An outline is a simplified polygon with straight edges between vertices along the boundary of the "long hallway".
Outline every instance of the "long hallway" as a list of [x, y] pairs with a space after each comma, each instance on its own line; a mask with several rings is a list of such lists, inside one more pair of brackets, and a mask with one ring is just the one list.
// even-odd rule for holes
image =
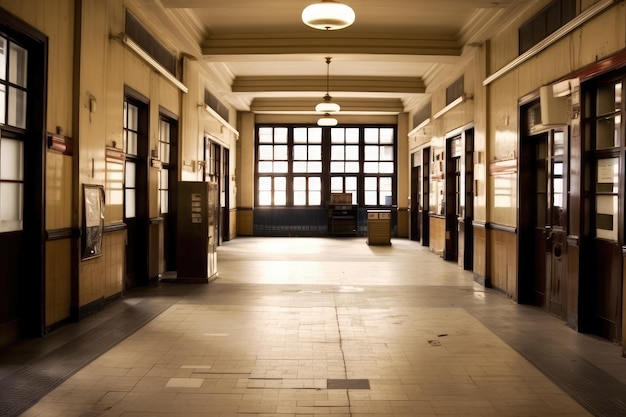
[[93, 417], [119, 417], [174, 416], [178, 417], [309, 416], [614, 416], [626, 416], [626, 359], [621, 357], [621, 348], [607, 341], [574, 332], [561, 321], [536, 308], [516, 304], [498, 292], [483, 288], [473, 281], [473, 275], [440, 258], [415, 242], [395, 238], [390, 246], [368, 246], [363, 238], [238, 238], [218, 247], [219, 278], [208, 285], [165, 283], [131, 291], [102, 312], [79, 323], [68, 325], [41, 339], [27, 340], [0, 352], [0, 416]]

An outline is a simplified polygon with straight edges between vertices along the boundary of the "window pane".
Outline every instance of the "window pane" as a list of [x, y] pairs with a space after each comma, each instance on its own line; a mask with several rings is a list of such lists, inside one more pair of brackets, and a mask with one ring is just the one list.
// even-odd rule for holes
[[27, 81], [27, 66], [28, 56], [27, 50], [13, 43], [10, 43], [9, 74], [9, 81], [21, 87], [27, 87], [26, 83]]
[[274, 196], [274, 205], [279, 206], [287, 205], [286, 204], [286, 191], [275, 191]]
[[345, 137], [344, 132], [345, 132], [343, 128], [332, 128], [331, 131], [331, 143], [345, 143]]
[[357, 145], [350, 145], [345, 147], [346, 160], [350, 160], [357, 161], [359, 158], [359, 146]]
[[5, 124], [6, 122], [6, 105], [5, 101], [6, 97], [6, 86], [2, 84], [0, 84], [0, 123]]
[[345, 180], [345, 190], [348, 191], [356, 191], [357, 189], [357, 177], [345, 177], [344, 182]]
[[274, 146], [274, 159], [277, 160], [287, 160], [288, 158], [288, 146], [286, 145], [278, 145]]
[[287, 137], [288, 132], [288, 128], [275, 128], [274, 131], [274, 143], [287, 143], [288, 135]]
[[303, 161], [295, 161], [293, 164], [293, 172], [296, 173], [303, 173], [307, 172], [307, 162]]
[[314, 127], [316, 128], [309, 128], [309, 133], [308, 131], [309, 138], [308, 142], [311, 143], [322, 143], [322, 128], [318, 127]]
[[160, 157], [162, 162], [167, 163], [171, 162], [170, 161], [170, 145], [166, 143], [161, 143], [160, 152], [159, 158]]
[[366, 177], [364, 180], [364, 189], [367, 190], [377, 190], [378, 186], [378, 181], [376, 177]]
[[379, 200], [379, 204], [382, 205], [388, 206], [392, 205], [392, 197], [390, 192], [385, 191], [381, 191], [380, 193]]
[[18, 89], [14, 87], [9, 87], [8, 106], [8, 124], [20, 128], [26, 128], [26, 103], [27, 99], [26, 92]]
[[296, 145], [293, 147], [294, 151], [294, 160], [307, 160], [307, 146], [305, 145]]
[[0, 179], [6, 180], [23, 181], [23, 142], [5, 138], [0, 138]]
[[310, 177], [309, 180], [309, 190], [313, 190], [320, 191], [321, 189], [321, 178], [319, 177]]
[[160, 202], [161, 206], [160, 209], [161, 213], [165, 214], [169, 212], [169, 193], [165, 190], [161, 190], [160, 193]]
[[259, 154], [258, 159], [261, 160], [272, 160], [273, 158], [273, 146], [271, 145], [261, 145], [257, 148], [259, 149]]
[[341, 177], [332, 177], [331, 180], [331, 192], [344, 192], [343, 183], [343, 178]]
[[380, 173], [393, 173], [394, 171], [394, 166], [393, 162], [383, 162], [379, 163], [379, 169]]
[[367, 205], [377, 205], [377, 192], [375, 191], [365, 191], [364, 196], [365, 201], [364, 204]]
[[367, 173], [379, 173], [379, 163], [377, 162], [365, 162], [364, 165], [364, 172]]
[[274, 165], [273, 172], [278, 173], [287, 173], [288, 171], [288, 163], [286, 162], [275, 162]]
[[321, 192], [319, 191], [309, 191], [309, 205], [312, 206], [316, 206], [321, 205]]
[[330, 169], [331, 173], [343, 173], [345, 168], [344, 167], [344, 162], [331, 162], [330, 165]]
[[159, 185], [161, 189], [165, 190], [169, 189], [168, 180], [169, 182], [169, 170], [167, 169], [162, 169], [160, 173], [160, 185]]
[[359, 129], [357, 128], [347, 128], [345, 134], [346, 139], [346, 143], [354, 144], [358, 144], [359, 142]]
[[269, 161], [265, 161], [264, 163], [263, 161], [258, 163], [258, 172], [261, 173], [269, 173], [273, 172], [273, 163]]
[[379, 187], [381, 191], [391, 191], [392, 189], [392, 179], [389, 177], [381, 177], [379, 180]]
[[293, 186], [294, 190], [306, 190], [306, 177], [295, 177], [293, 181]]
[[379, 144], [378, 128], [365, 128], [364, 131], [364, 140], [366, 144]]
[[596, 198], [596, 205], [597, 209], [596, 216], [596, 234], [598, 238], [607, 239], [617, 241], [617, 235], [618, 207], [618, 196], [614, 195], [598, 195]]
[[135, 163], [133, 162], [126, 162], [125, 167], [125, 187], [128, 188], [134, 188], [136, 183], [135, 181], [136, 177], [136, 172]]
[[7, 46], [7, 42], [6, 38], [0, 37], [0, 80], [6, 80], [6, 66]]
[[342, 145], [335, 145], [331, 146], [331, 160], [344, 160], [344, 146]]
[[359, 171], [359, 163], [357, 162], [346, 162], [345, 167], [345, 172], [350, 173], [358, 173]]
[[307, 192], [305, 191], [294, 191], [294, 205], [297, 206], [302, 206], [306, 205], [306, 198]]
[[364, 159], [367, 161], [378, 161], [379, 159], [379, 147], [377, 146], [373, 146], [369, 145], [371, 146], [365, 146], [364, 149]]
[[260, 191], [261, 190], [267, 191], [272, 189], [272, 178], [270, 177], [259, 177], [258, 186]]
[[125, 152], [128, 154], [133, 155], [137, 155], [137, 133], [128, 130], [127, 134], [126, 143], [126, 147]]
[[272, 143], [273, 141], [273, 128], [269, 127], [262, 127], [264, 128], [259, 128], [259, 134], [258, 132], [259, 138], [258, 137], [259, 143]]
[[307, 133], [308, 129], [306, 128], [294, 128], [294, 134], [293, 132], [294, 138], [294, 143], [307, 143]]
[[321, 173], [322, 171], [322, 163], [320, 162], [308, 162], [308, 172], [311, 173]]
[[259, 191], [259, 205], [264, 206], [271, 205], [271, 198], [272, 192], [270, 191]]
[[380, 143], [383, 144], [393, 144], [393, 132], [394, 134], [393, 128], [381, 128], [379, 134]]
[[22, 229], [23, 195], [23, 184], [19, 183], [8, 183], [2, 182], [0, 185], [0, 232], [14, 231]]
[[129, 103], [127, 103], [127, 124], [125, 127], [129, 129], [134, 131], [138, 130], [138, 108], [135, 106]]
[[165, 142], [169, 143], [170, 141], [170, 124], [167, 122], [163, 120], [160, 121], [159, 130], [159, 139], [161, 142]]
[[321, 145], [310, 145], [308, 148], [309, 160], [321, 160]]
[[125, 192], [125, 218], [134, 218], [135, 216], [135, 201], [136, 193], [135, 189], [126, 189]]
[[286, 177], [275, 177], [274, 180], [274, 189], [277, 190], [286, 190]]
[[383, 161], [393, 161], [394, 157], [393, 146], [380, 146], [380, 160]]

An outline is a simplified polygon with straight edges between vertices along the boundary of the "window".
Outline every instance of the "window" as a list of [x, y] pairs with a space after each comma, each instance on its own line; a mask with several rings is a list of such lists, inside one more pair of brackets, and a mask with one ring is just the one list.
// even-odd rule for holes
[[125, 100], [124, 104], [123, 137], [124, 141], [123, 145], [126, 156], [124, 171], [124, 218], [134, 218], [136, 215], [136, 190], [137, 186], [136, 179], [137, 153], [139, 114], [139, 108]]
[[326, 197], [331, 193], [351, 193], [353, 205], [380, 206], [393, 205], [396, 176], [395, 172], [396, 132], [395, 127], [341, 127], [325, 128], [309, 126], [262, 126], [257, 129], [257, 150], [256, 154], [257, 188], [256, 200], [258, 206], [323, 206], [326, 202]]
[[527, 51], [573, 19], [576, 15], [576, 0], [555, 0], [519, 28], [519, 53], [520, 55]]
[[[6, 232], [22, 230], [23, 226], [24, 174], [24, 143], [14, 128], [12, 133], [2, 131], [0, 135], [0, 232]], [[0, 126], [4, 125], [19, 129], [26, 129], [27, 87], [27, 71], [28, 51], [5, 37], [0, 37]]]
[[286, 175], [289, 171], [289, 162], [288, 129], [285, 127], [263, 127], [258, 130], [257, 164], [258, 180], [258, 192], [257, 197], [259, 206], [285, 206], [287, 203], [287, 177]]
[[159, 155], [162, 165], [159, 177], [158, 187], [159, 191], [160, 208], [160, 212], [164, 214], [169, 212], [169, 170], [171, 139], [171, 126], [168, 121], [161, 119], [159, 123]]

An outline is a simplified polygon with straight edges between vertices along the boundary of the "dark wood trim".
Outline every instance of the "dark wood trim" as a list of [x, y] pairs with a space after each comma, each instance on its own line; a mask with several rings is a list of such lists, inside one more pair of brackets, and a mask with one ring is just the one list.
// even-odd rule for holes
[[178, 123], [179, 119], [179, 116], [173, 112], [164, 107], [160, 105], [159, 106], [159, 112], [160, 116], [167, 118], [176, 123]]
[[447, 218], [445, 217], [447, 216], [438, 214], [431, 212], [429, 212], [429, 217], [431, 218], [435, 218], [444, 220]]
[[487, 224], [487, 229], [488, 229], [509, 233], [516, 234], [517, 232], [517, 227], [513, 226], [504, 225], [491, 222]]
[[105, 224], [103, 231], [103, 233], [109, 233], [121, 231], [125, 231], [127, 227], [126, 223], [120, 222], [117, 222], [113, 223]]
[[625, 258], [626, 256], [626, 246], [622, 246], [622, 254]]
[[253, 207], [237, 207], [236, 210], [239, 211], [245, 212], [246, 211], [253, 211], [256, 209]]
[[583, 82], [609, 72], [617, 70], [626, 67], [626, 48], [625, 48], [597, 62], [588, 65], [571, 73], [557, 81], [573, 78], [580, 78], [581, 82]]
[[149, 220], [149, 224], [152, 225], [156, 225], [160, 224], [164, 222], [164, 218], [162, 217], [158, 217], [154, 218], [150, 218]]
[[46, 230], [46, 234], [45, 237], [46, 241], [50, 241], [66, 239], [76, 238], [80, 237], [80, 229], [76, 228], [61, 228], [59, 229]]

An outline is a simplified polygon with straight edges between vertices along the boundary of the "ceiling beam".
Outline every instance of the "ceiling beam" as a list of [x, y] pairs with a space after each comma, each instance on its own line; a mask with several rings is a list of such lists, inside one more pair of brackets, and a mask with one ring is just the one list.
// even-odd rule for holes
[[[333, 76], [330, 83], [330, 93], [337, 92], [360, 92], [383, 93], [424, 94], [426, 87], [421, 77], [365, 77]], [[263, 92], [325, 92], [327, 87], [326, 78], [322, 76], [294, 76], [290, 77], [266, 76], [241, 76], [235, 78], [232, 87], [232, 93]]]

